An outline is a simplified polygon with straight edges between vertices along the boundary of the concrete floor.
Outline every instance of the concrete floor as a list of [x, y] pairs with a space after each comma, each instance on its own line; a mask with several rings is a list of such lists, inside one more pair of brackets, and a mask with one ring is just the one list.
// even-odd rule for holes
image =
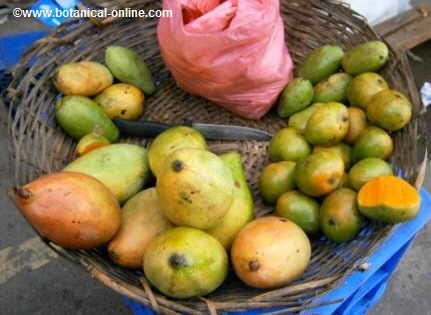
[[[9, 187], [9, 171], [7, 167], [7, 157], [4, 153], [0, 158], [0, 206], [2, 213], [0, 232], [0, 314], [38, 314], [42, 315], [71, 314], [130, 314], [129, 310], [125, 307], [120, 296], [89, 277], [87, 273], [56, 257], [39, 242], [28, 225], [16, 210], [6, 196], [5, 192]], [[370, 314], [399, 315], [414, 315], [431, 314], [431, 301], [429, 292], [431, 291], [431, 225], [428, 225], [418, 236], [413, 246], [403, 259], [397, 271], [390, 282], [384, 297]], [[424, 59], [424, 63], [412, 62], [415, 77], [419, 87], [426, 80], [431, 81], [431, 41], [413, 50], [416, 54]], [[23, 29], [33, 29], [42, 27], [37, 23], [26, 25], [12, 24], [0, 25], [0, 35], [12, 32], [18, 28]], [[0, 128], [0, 147], [7, 148], [7, 136], [5, 128]], [[431, 192], [431, 182], [429, 174], [424, 185]]]

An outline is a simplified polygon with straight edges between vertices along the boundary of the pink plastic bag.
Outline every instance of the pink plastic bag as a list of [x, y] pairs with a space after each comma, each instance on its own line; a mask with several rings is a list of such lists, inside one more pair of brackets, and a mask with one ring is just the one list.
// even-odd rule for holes
[[251, 119], [259, 119], [270, 109], [280, 93], [292, 76], [293, 64], [285, 44], [283, 24], [279, 11], [279, 0], [163, 0], [163, 9], [172, 10], [174, 16], [161, 18], [158, 27], [158, 37], [163, 59], [179, 85], [188, 92], [204, 97], [243, 117]]

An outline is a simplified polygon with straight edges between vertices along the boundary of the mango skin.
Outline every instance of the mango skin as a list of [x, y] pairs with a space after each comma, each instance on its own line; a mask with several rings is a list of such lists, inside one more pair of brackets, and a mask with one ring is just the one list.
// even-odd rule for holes
[[363, 44], [361, 44], [347, 51], [342, 60], [342, 64], [345, 71], [353, 75], [356, 75], [367, 72], [376, 72], [385, 65], [389, 58], [389, 50], [386, 44], [381, 41], [370, 41]]
[[342, 102], [346, 100], [347, 94], [347, 90], [353, 78], [350, 74], [344, 73], [337, 73], [332, 75], [327, 79], [318, 83], [314, 88], [314, 102], [324, 102], [322, 103], [331, 102]]
[[281, 195], [277, 202], [275, 214], [290, 220], [298, 225], [308, 234], [314, 234], [318, 233], [320, 229], [319, 216], [320, 205], [317, 201], [297, 191], [290, 191]]
[[97, 94], [113, 84], [113, 77], [110, 71], [103, 65], [97, 62], [87, 61], [80, 62], [75, 62], [62, 65], [57, 69], [53, 81], [56, 88], [64, 95], [69, 95], [92, 96]]
[[367, 116], [371, 122], [384, 129], [390, 131], [395, 131], [403, 128], [410, 122], [412, 115], [412, 106], [408, 99], [400, 92], [388, 89], [380, 92], [372, 98], [367, 108]]
[[143, 268], [145, 275], [149, 282], [164, 294], [171, 297], [181, 299], [207, 295], [213, 291], [222, 284], [228, 273], [228, 257], [224, 248], [215, 238], [200, 230], [188, 227], [176, 227], [165, 232], [156, 237], [149, 245], [146, 249], [143, 264]]
[[31, 225], [44, 237], [65, 248], [76, 249], [88, 249], [98, 247], [108, 242], [115, 234], [120, 226], [121, 215], [119, 204], [111, 192], [100, 182], [94, 178], [83, 174], [72, 172], [60, 172], [40, 177], [14, 192], [13, 198], [19, 210]]
[[184, 226], [189, 226], [201, 229], [210, 229], [220, 224], [230, 208], [234, 199], [233, 195], [235, 182], [231, 171], [227, 165], [216, 155], [206, 150], [185, 148], [177, 150], [170, 155], [165, 162], [163, 170], [158, 178], [156, 186], [162, 210], [165, 216], [174, 224]]
[[120, 143], [122, 144], [111, 144], [90, 152], [72, 162], [64, 170], [82, 173], [95, 177], [108, 187], [116, 197], [120, 203], [122, 203], [138, 192], [143, 187], [149, 176], [149, 169], [148, 165], [147, 152], [145, 148], [137, 145]]
[[348, 108], [349, 120], [349, 128], [347, 133], [343, 140], [345, 142], [349, 144], [354, 144], [359, 137], [360, 135], [365, 129], [367, 125], [367, 118], [365, 113], [362, 109], [355, 107], [350, 107]]
[[109, 242], [108, 249], [108, 253], [111, 259], [117, 264], [127, 268], [137, 269], [142, 267], [143, 259], [145, 250], [151, 241], [158, 235], [167, 230], [172, 228], [173, 226], [162, 214], [159, 203], [157, 193], [155, 188], [150, 188], [140, 192], [127, 201], [121, 211], [121, 223], [120, 228], [113, 239]]
[[110, 144], [109, 140], [107, 139], [103, 136], [93, 132], [93, 133], [88, 134], [81, 138], [77, 145], [76, 149], [77, 155], [81, 156], [89, 152], [101, 147], [106, 146]]
[[112, 74], [121, 82], [131, 84], [143, 90], [145, 94], [151, 95], [155, 92], [156, 88], [154, 84], [151, 72], [145, 63], [135, 52], [128, 48], [120, 46], [108, 46], [105, 52], [105, 62]]
[[328, 194], [338, 187], [344, 174], [344, 162], [338, 154], [331, 152], [317, 152], [319, 153], [314, 153], [297, 163], [295, 174], [297, 187], [304, 193], [309, 196], [318, 197]]
[[233, 175], [235, 181], [234, 194], [234, 199], [227, 213], [223, 218], [220, 224], [208, 230], [206, 232], [216, 238], [226, 249], [230, 249], [234, 239], [238, 232], [249, 222], [253, 220], [254, 216], [254, 207], [252, 195], [246, 180], [245, 173], [241, 160], [241, 155], [237, 152], [231, 152], [220, 155], [220, 157], [223, 161], [230, 169]]
[[331, 240], [338, 243], [349, 241], [355, 238], [359, 232], [364, 221], [358, 209], [356, 198], [357, 196], [356, 192], [347, 188], [341, 188], [328, 195], [323, 202], [320, 211], [320, 223], [323, 233]]
[[297, 161], [309, 155], [311, 151], [311, 147], [310, 146], [302, 135], [298, 133], [298, 131], [292, 128], [283, 128], [276, 132], [271, 141], [269, 145], [268, 151], [270, 160], [274, 162], [283, 161]]
[[168, 156], [175, 151], [182, 148], [193, 148], [207, 150], [207, 145], [205, 139], [197, 130], [186, 126], [179, 126], [170, 128], [157, 136], [152, 143], [149, 150], [149, 162], [151, 170], [156, 177], [160, 175], [165, 161]]
[[318, 48], [314, 50], [311, 54], [307, 56], [304, 62], [299, 67], [297, 72], [298, 76], [310, 81], [314, 84], [324, 80], [337, 71], [340, 67], [344, 54], [343, 49], [337, 46], [326, 45]]
[[313, 87], [310, 81], [300, 78], [296, 78], [291, 81], [287, 85], [280, 96], [278, 107], [278, 115], [283, 118], [288, 117], [297, 112], [302, 110], [312, 103], [314, 94]]
[[108, 116], [112, 119], [117, 117], [122, 119], [131, 120], [135, 120], [142, 116], [144, 109], [144, 95], [141, 90], [134, 86], [129, 84], [117, 83], [103, 90], [94, 100], [101, 106]]
[[379, 176], [388, 175], [393, 175], [393, 171], [389, 164], [385, 161], [381, 159], [375, 158], [367, 158], [360, 161], [353, 166], [349, 172], [349, 181], [353, 189], [359, 191], [361, 187], [369, 181]]
[[358, 161], [367, 158], [372, 158], [370, 157], [379, 158], [385, 160], [389, 158], [393, 151], [393, 141], [389, 134], [382, 129], [374, 126], [370, 126], [365, 129], [361, 134], [357, 140], [353, 148], [353, 157], [354, 161]]
[[308, 142], [314, 145], [330, 146], [337, 144], [342, 141], [348, 131], [349, 123], [349, 117], [347, 107], [340, 103], [331, 102], [326, 104], [315, 111], [311, 116], [307, 123], [307, 126], [305, 132], [305, 137]]
[[66, 133], [78, 140], [97, 129], [101, 130], [101, 134], [111, 142], [115, 142], [119, 136], [119, 131], [116, 126], [95, 101], [83, 96], [66, 96], [56, 102], [55, 115], [57, 121]]
[[389, 86], [384, 78], [376, 73], [368, 72], [359, 75], [353, 79], [347, 90], [347, 97], [349, 102], [352, 106], [359, 107], [365, 110], [367, 109], [368, 103], [372, 100], [373, 96], [380, 92], [389, 88]]
[[296, 129], [300, 134], [304, 134], [306, 129], [307, 123], [309, 119], [316, 110], [326, 104], [324, 103], [315, 103], [303, 110], [294, 114], [289, 118], [288, 123], [288, 127]]
[[259, 186], [260, 192], [263, 198], [267, 203], [271, 204], [275, 204], [278, 198], [284, 193], [290, 190], [292, 190], [296, 187], [295, 180], [295, 169], [296, 163], [291, 161], [283, 161], [281, 162], [273, 163], [266, 166], [262, 172], [259, 178]]
[[349, 169], [352, 159], [352, 150], [350, 146], [344, 143], [340, 143], [336, 145], [328, 147], [319, 146], [315, 146], [313, 150], [313, 153], [324, 152], [333, 152], [339, 155], [342, 159], [344, 163], [345, 167], [345, 169]]
[[245, 226], [238, 234], [233, 244], [231, 252], [231, 260], [236, 274], [243, 282], [252, 287], [264, 289], [278, 288], [286, 285], [299, 278], [303, 273], [309, 264], [311, 253], [311, 246], [308, 237], [298, 225], [287, 219], [273, 216], [267, 216], [256, 219]]

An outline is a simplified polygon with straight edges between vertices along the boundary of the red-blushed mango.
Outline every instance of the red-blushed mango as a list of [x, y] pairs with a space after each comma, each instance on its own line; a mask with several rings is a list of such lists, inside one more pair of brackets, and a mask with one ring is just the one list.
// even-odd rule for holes
[[121, 216], [119, 204], [111, 191], [95, 178], [87, 175], [73, 172], [60, 172], [41, 177], [22, 187], [17, 189], [13, 195], [14, 200], [20, 211], [33, 227], [44, 237], [65, 248], [76, 249], [86, 249], [98, 247], [108, 242], [115, 234], [120, 226]]

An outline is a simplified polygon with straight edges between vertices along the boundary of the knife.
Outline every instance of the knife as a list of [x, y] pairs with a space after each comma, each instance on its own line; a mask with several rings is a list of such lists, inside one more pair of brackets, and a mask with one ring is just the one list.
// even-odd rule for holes
[[[195, 123], [191, 121], [186, 121], [183, 125], [191, 127], [201, 132], [204, 137], [209, 140], [245, 140], [266, 141], [270, 141], [272, 137], [272, 134], [266, 131], [260, 129], [248, 127], [217, 124]], [[113, 120], [119, 129], [121, 133], [131, 136], [138, 136], [147, 138], [151, 138], [155, 137], [164, 131], [174, 126], [172, 125], [151, 121], [133, 121], [114, 118]]]

